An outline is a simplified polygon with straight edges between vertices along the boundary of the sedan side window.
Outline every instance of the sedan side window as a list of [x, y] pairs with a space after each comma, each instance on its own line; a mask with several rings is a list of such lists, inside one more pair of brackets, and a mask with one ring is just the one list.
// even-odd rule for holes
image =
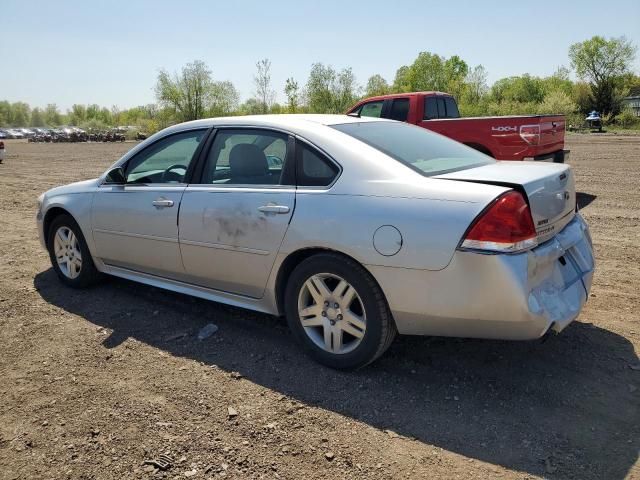
[[298, 186], [327, 186], [331, 184], [337, 176], [339, 172], [339, 168], [332, 162], [317, 150], [299, 141], [296, 146], [297, 162], [297, 182]]
[[148, 184], [184, 183], [186, 173], [198, 146], [207, 130], [194, 130], [171, 135], [153, 144], [131, 158], [128, 162], [125, 176], [127, 184]]
[[236, 185], [286, 185], [290, 183], [286, 180], [285, 167], [288, 150], [288, 134], [266, 130], [240, 129], [224, 129], [217, 133], [207, 158], [204, 169], [202, 183], [207, 184]]

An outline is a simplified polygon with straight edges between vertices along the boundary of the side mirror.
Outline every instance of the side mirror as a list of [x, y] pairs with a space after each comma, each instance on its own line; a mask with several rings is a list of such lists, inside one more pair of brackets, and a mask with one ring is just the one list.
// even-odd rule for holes
[[106, 176], [105, 181], [106, 184], [125, 184], [126, 180], [124, 170], [122, 167], [116, 167], [109, 171]]

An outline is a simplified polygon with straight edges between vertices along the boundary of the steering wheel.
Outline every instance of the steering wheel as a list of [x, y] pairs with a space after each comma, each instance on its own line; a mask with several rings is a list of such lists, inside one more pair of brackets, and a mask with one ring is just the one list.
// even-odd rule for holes
[[[179, 182], [183, 180], [184, 174], [181, 175], [176, 172], [172, 172], [172, 170], [179, 169], [184, 169], [186, 175], [187, 167], [180, 164], [174, 164], [165, 169], [162, 174], [162, 178], [163, 182], [175, 181]], [[169, 177], [173, 176], [174, 178]]]

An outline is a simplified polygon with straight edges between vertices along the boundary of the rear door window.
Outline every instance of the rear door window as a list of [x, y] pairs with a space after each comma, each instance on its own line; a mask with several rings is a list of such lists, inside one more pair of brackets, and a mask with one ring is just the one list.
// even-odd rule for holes
[[425, 97], [424, 119], [428, 120], [433, 119], [438, 119], [438, 114], [437, 97]]
[[437, 104], [438, 118], [445, 118], [446, 116], [446, 110], [444, 98], [437, 98]]
[[298, 142], [296, 146], [297, 166], [297, 186], [327, 186], [332, 183], [339, 173], [339, 168], [325, 156], [317, 150], [302, 142]]
[[407, 120], [409, 109], [409, 99], [394, 99], [392, 102], [389, 118], [393, 120], [403, 121], [403, 122]]
[[447, 118], [459, 118], [460, 116], [458, 108], [455, 99], [451, 97], [446, 97], [445, 99], [446, 115]]
[[284, 174], [288, 149], [288, 136], [282, 133], [263, 129], [221, 129], [216, 135], [206, 160], [202, 180], [202, 184], [229, 185], [284, 185], [289, 184], [288, 179]]

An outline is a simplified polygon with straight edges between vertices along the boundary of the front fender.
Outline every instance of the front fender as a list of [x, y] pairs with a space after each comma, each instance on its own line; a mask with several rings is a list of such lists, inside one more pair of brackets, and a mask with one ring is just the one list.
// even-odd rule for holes
[[88, 248], [94, 258], [96, 257], [95, 245], [92, 234], [91, 215], [94, 191], [87, 192], [65, 193], [52, 196], [45, 196], [41, 209], [38, 215], [38, 221], [41, 238], [41, 242], [46, 249], [46, 237], [45, 224], [49, 223], [50, 216], [57, 208], [65, 211], [72, 216], [80, 228], [87, 243]]

